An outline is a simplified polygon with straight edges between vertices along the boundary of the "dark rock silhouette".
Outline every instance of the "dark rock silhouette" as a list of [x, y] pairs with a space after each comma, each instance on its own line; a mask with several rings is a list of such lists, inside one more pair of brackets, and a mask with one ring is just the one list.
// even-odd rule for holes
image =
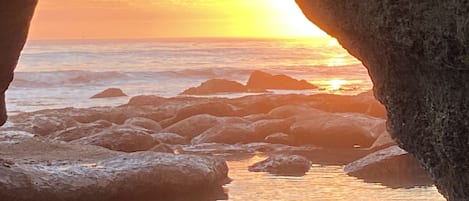
[[92, 96], [91, 99], [101, 98], [105, 98], [120, 97], [127, 96], [121, 89], [117, 88], [109, 88]]
[[388, 114], [388, 125], [392, 135], [404, 149], [415, 155], [419, 162], [431, 175], [441, 193], [450, 201], [458, 201], [469, 200], [469, 161], [467, 157], [469, 153], [468, 135], [469, 131], [469, 60], [469, 2], [465, 0], [443, 1], [436, 0], [418, 1], [375, 1], [353, 0], [297, 0], [305, 15], [313, 22], [335, 38], [353, 55], [362, 61], [367, 68], [374, 84], [374, 94], [386, 107]]
[[249, 89], [255, 90], [270, 89], [279, 89], [294, 90], [315, 89], [319, 87], [311, 84], [304, 80], [297, 80], [288, 76], [284, 75], [272, 75], [258, 70], [252, 72], [248, 81], [246, 85]]
[[14, 70], [16, 66], [27, 37], [29, 29], [30, 21], [33, 15], [38, 0], [22, 0], [8, 1], [4, 1], [0, 1], [0, 25], [1, 29], [0, 34], [0, 126], [6, 122], [7, 118], [7, 113], [5, 103], [5, 93], [13, 79], [14, 74]]
[[237, 93], [248, 92], [248, 91], [247, 87], [242, 84], [235, 81], [228, 80], [224, 79], [212, 79], [204, 82], [199, 86], [190, 88], [181, 93], [181, 94], [188, 95], [206, 95], [220, 93]]

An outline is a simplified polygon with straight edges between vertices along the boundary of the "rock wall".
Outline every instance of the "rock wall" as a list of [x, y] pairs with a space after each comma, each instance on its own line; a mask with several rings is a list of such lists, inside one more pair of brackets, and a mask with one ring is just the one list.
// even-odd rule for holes
[[6, 112], [4, 94], [13, 78], [13, 72], [16, 66], [22, 49], [25, 43], [29, 28], [30, 21], [33, 15], [37, 2], [37, 0], [0, 0], [0, 125], [4, 124], [6, 120]]
[[469, 200], [469, 147], [469, 1], [465, 0], [442, 1], [438, 0], [379, 0], [296, 0], [307, 17], [313, 22], [335, 38], [353, 55], [360, 59], [367, 68], [374, 84], [374, 94], [388, 109], [388, 126], [399, 145], [416, 156], [421, 164], [431, 175], [435, 181], [440, 192], [450, 201]]

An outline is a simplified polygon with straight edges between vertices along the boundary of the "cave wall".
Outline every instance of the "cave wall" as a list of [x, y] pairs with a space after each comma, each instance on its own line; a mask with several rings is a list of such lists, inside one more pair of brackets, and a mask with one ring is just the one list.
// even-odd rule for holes
[[469, 1], [465, 0], [379, 0], [296, 0], [308, 19], [334, 37], [354, 56], [361, 60], [367, 68], [374, 85], [375, 96], [385, 105], [388, 112], [388, 128], [401, 147], [415, 155], [423, 167], [431, 174], [440, 192], [449, 200], [469, 200], [469, 147], [469, 42]]
[[35, 8], [37, 4], [37, 0], [0, 0], [0, 126], [4, 124], [6, 120], [5, 93], [13, 79], [13, 72], [17, 64], [21, 52], [25, 43], [28, 33], [30, 24]]

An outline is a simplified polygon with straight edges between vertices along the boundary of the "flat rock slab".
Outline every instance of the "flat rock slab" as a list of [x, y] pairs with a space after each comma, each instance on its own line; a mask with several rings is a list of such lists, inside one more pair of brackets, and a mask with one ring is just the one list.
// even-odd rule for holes
[[344, 167], [344, 171], [349, 175], [357, 177], [372, 183], [381, 183], [384, 185], [394, 188], [407, 188], [417, 186], [428, 186], [433, 185], [433, 183], [427, 174], [419, 165], [415, 158], [410, 154], [397, 146], [391, 146], [368, 155], [349, 164]]
[[256, 172], [268, 172], [275, 175], [296, 176], [302, 176], [311, 169], [312, 162], [306, 158], [302, 156], [296, 155], [274, 155], [263, 161], [261, 161], [250, 166], [249, 167], [249, 171]]
[[54, 143], [36, 139], [30, 139], [14, 144], [8, 144], [0, 146], [0, 198], [4, 200], [27, 201], [54, 201], [58, 200], [77, 201], [97, 200], [101, 201], [138, 200], [159, 200], [193, 194], [198, 195], [204, 194], [220, 188], [227, 180], [228, 169], [224, 160], [216, 158], [190, 155], [179, 155], [163, 153], [145, 152], [126, 153], [110, 151], [100, 147], [83, 145], [71, 145], [63, 143]]

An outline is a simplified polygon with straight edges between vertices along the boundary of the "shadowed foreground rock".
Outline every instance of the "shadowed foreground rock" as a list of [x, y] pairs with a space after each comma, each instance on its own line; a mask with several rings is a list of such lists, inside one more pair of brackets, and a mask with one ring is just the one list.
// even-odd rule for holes
[[15, 144], [2, 144], [0, 148], [0, 200], [29, 201], [56, 201], [60, 200], [75, 201], [86, 201], [93, 200], [106, 201], [149, 200], [153, 201], [178, 199], [186, 196], [191, 200], [207, 200], [204, 196], [209, 196], [213, 193], [218, 193], [222, 185], [229, 181], [227, 175], [228, 169], [223, 159], [201, 156], [183, 155], [149, 152], [124, 153], [111, 151], [95, 146], [72, 145], [60, 143], [52, 143], [36, 139], [28, 139]]
[[313, 22], [335, 38], [353, 55], [360, 59], [368, 69], [374, 84], [375, 96], [386, 106], [388, 113], [388, 126], [401, 147], [416, 156], [422, 166], [431, 174], [439, 190], [449, 201], [469, 200], [469, 161], [467, 157], [469, 153], [469, 81], [469, 11], [469, 1], [462, 0], [446, 1], [435, 0], [417, 1], [399, 0], [395, 1], [385, 0], [381, 1], [367, 0], [297, 0], [305, 15]]

